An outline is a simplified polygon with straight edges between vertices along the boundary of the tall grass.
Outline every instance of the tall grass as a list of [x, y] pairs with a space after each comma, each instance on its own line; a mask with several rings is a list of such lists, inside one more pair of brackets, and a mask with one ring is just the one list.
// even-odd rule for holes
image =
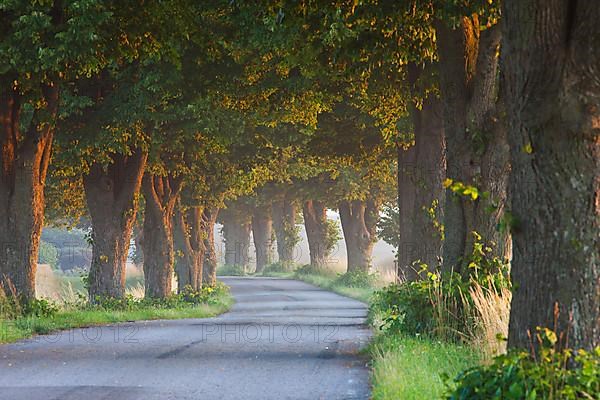
[[386, 400], [437, 399], [441, 397], [445, 390], [445, 377], [453, 377], [466, 368], [476, 365], [479, 360], [477, 352], [470, 347], [423, 338], [411, 338], [398, 335], [379, 335], [371, 346], [371, 351], [373, 366], [372, 381], [373, 385], [372, 398], [376, 400]]
[[489, 288], [485, 288], [478, 284], [473, 284], [469, 291], [470, 297], [474, 306], [475, 333], [472, 339], [472, 343], [475, 347], [480, 349], [485, 359], [490, 359], [495, 356], [506, 352], [506, 340], [508, 333], [510, 310], [512, 295], [511, 291], [507, 288], [498, 289], [493, 285]]
[[430, 300], [433, 310], [433, 336], [448, 342], [460, 342], [470, 344], [480, 351], [484, 359], [490, 359], [495, 356], [506, 352], [506, 338], [508, 334], [508, 327], [512, 294], [508, 288], [497, 289], [493, 283], [488, 288], [475, 281], [471, 282], [467, 292], [460, 291], [458, 296], [452, 295], [450, 291], [444, 289], [444, 285], [453, 285], [442, 281], [437, 285], [430, 290]]
[[13, 284], [9, 281], [8, 281], [6, 290], [3, 285], [0, 285], [0, 320], [13, 319], [23, 314], [23, 306], [20, 301], [18, 296], [16, 294], [16, 290]]
[[373, 361], [373, 399], [440, 399], [446, 391], [444, 375], [452, 379], [464, 369], [491, 360], [494, 356], [506, 352], [506, 341], [502, 339], [507, 336], [511, 294], [507, 281], [499, 274], [493, 273], [484, 276], [464, 277], [458, 274], [425, 271], [419, 280], [391, 285], [375, 293], [371, 305], [369, 317], [374, 326], [378, 328], [375, 343], [371, 350]]
[[135, 299], [140, 299], [144, 298], [145, 294], [145, 288], [143, 283], [139, 282], [134, 285], [126, 288], [126, 295], [130, 295], [131, 296]]

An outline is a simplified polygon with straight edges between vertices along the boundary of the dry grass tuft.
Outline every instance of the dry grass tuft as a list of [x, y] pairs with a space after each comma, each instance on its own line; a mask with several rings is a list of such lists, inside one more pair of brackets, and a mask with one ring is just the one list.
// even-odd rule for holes
[[506, 288], [499, 290], [492, 286], [491, 288], [484, 288], [475, 282], [470, 289], [470, 296], [475, 308], [474, 315], [477, 329], [473, 339], [473, 344], [482, 350], [484, 357], [491, 359], [492, 357], [506, 352], [506, 340], [508, 333], [508, 327], [512, 294], [510, 290]]
[[13, 319], [22, 314], [23, 310], [23, 306], [19, 300], [19, 298], [16, 294], [16, 289], [12, 283], [8, 280], [7, 288], [0, 284], [0, 320], [7, 319]]
[[143, 299], [145, 295], [145, 288], [143, 284], [138, 282], [136, 285], [126, 288], [126, 295], [131, 295], [133, 298], [138, 299]]

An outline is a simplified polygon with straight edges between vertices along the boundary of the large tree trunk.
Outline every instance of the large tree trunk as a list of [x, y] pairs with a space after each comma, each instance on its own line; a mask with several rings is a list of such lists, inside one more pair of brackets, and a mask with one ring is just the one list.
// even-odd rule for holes
[[15, 294], [26, 299], [35, 298], [35, 276], [38, 258], [39, 241], [43, 224], [44, 210], [44, 187], [50, 156], [58, 103], [58, 89], [54, 84], [41, 87], [46, 107], [42, 109], [35, 110], [27, 128], [23, 131], [20, 117], [22, 109], [20, 94], [14, 84], [14, 78], [0, 75], [0, 144], [1, 148], [0, 159], [0, 222], [2, 226], [0, 230], [0, 284], [8, 292], [14, 290]]
[[176, 203], [181, 187], [181, 179], [168, 176], [164, 177], [145, 173], [142, 183], [142, 190], [146, 201], [145, 208], [142, 243], [144, 254], [145, 296], [152, 298], [165, 298], [172, 294], [172, 284], [174, 257], [173, 232], [173, 216]]
[[221, 211], [221, 216], [223, 224], [223, 233], [225, 245], [225, 265], [240, 266], [246, 272], [249, 268], [249, 251], [251, 227], [251, 219], [250, 215], [244, 212], [229, 208]]
[[265, 267], [272, 262], [273, 255], [272, 232], [271, 206], [258, 206], [254, 211], [252, 218], [252, 230], [256, 256], [256, 273], [260, 273]]
[[478, 19], [476, 15], [464, 18], [459, 27], [452, 29], [441, 22], [436, 26], [438, 40], [441, 95], [444, 105], [444, 117], [446, 141], [447, 178], [478, 189], [479, 195], [475, 200], [468, 195], [458, 194], [449, 188], [446, 193], [444, 214], [445, 239], [443, 245], [443, 266], [445, 270], [461, 270], [472, 252], [474, 240], [473, 231], [478, 232], [486, 243], [493, 243], [494, 254], [502, 258], [508, 258], [510, 238], [507, 232], [497, 229], [505, 207], [509, 166], [508, 151], [505, 128], [501, 122], [502, 108], [501, 100], [498, 95], [498, 51], [501, 37], [500, 26], [493, 26], [480, 33]]
[[[424, 99], [421, 107], [412, 106], [411, 115], [414, 131], [414, 144], [407, 149], [399, 148], [398, 152], [400, 231], [400, 237], [398, 258], [400, 277], [408, 280], [416, 278], [416, 267], [412, 265], [416, 261], [426, 264], [433, 269], [440, 264], [443, 235], [443, 208], [445, 198], [443, 184], [445, 176], [445, 141], [441, 101], [432, 95]], [[415, 84], [422, 70], [413, 66], [411, 70], [411, 83]]]
[[209, 206], [204, 209], [202, 217], [202, 227], [205, 252], [203, 271], [203, 285], [213, 287], [215, 286], [217, 281], [216, 277], [217, 265], [217, 254], [215, 244], [214, 231], [217, 218], [219, 212], [219, 208], [215, 206]]
[[357, 271], [368, 271], [372, 264], [372, 253], [374, 245], [376, 241], [376, 226], [378, 219], [378, 208], [374, 201], [370, 199], [366, 201], [352, 200], [354, 201], [342, 201], [339, 205], [340, 219], [346, 245], [347, 253], [347, 268], [348, 272]]
[[174, 243], [177, 254], [175, 265], [175, 270], [178, 282], [178, 292], [180, 293], [187, 287], [189, 287], [196, 292], [202, 288], [203, 280], [203, 268], [205, 253], [204, 232], [202, 228], [202, 221], [203, 211], [202, 207], [190, 207], [182, 211], [181, 203], [175, 210], [174, 221]]
[[88, 174], [83, 177], [86, 200], [92, 223], [92, 258], [89, 275], [89, 297], [92, 302], [99, 296], [104, 297], [123, 297], [125, 292], [125, 280], [126, 264], [133, 226], [136, 217], [140, 187], [147, 156], [146, 152], [137, 149], [131, 156], [115, 154], [113, 158], [113, 163], [106, 167], [93, 163]]
[[303, 207], [303, 216], [307, 238], [308, 240], [311, 266], [316, 269], [325, 269], [327, 265], [327, 257], [330, 249], [327, 248], [327, 220], [326, 207], [322, 202], [314, 200], [309, 200], [304, 202]]
[[275, 201], [272, 207], [273, 225], [275, 233], [277, 245], [278, 259], [282, 265], [290, 267], [294, 262], [294, 253], [295, 247], [298, 242], [298, 234], [296, 228], [296, 224], [297, 204], [289, 198], [286, 193], [282, 199]]
[[553, 328], [555, 324], [554, 306], [559, 308], [558, 333], [569, 334], [568, 346], [591, 349], [600, 345], [600, 85], [600, 27], [600, 9], [595, 2], [524, 0], [505, 0], [503, 12], [506, 36], [503, 60], [506, 70], [506, 86], [512, 168], [510, 178], [511, 210], [514, 216], [514, 255], [512, 265], [512, 278], [515, 286], [510, 317], [509, 347], [529, 347], [528, 330], [534, 334], [537, 326]]

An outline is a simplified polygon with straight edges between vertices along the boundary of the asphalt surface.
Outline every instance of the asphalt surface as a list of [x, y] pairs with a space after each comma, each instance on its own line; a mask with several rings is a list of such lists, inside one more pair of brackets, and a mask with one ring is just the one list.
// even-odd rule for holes
[[356, 352], [369, 341], [370, 332], [365, 325], [366, 307], [363, 303], [297, 281], [268, 278], [222, 278], [231, 287], [236, 303], [230, 312], [215, 318], [141, 322], [67, 331], [0, 346], [0, 399], [20, 400], [55, 399], [65, 400], [192, 399], [308, 399], [369, 399], [369, 374], [365, 359]]

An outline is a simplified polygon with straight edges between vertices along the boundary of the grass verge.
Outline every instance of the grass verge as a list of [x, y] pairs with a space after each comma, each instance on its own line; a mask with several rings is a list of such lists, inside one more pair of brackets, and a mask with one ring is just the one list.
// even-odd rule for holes
[[19, 317], [13, 320], [0, 320], [0, 343], [9, 343], [30, 337], [37, 334], [46, 334], [61, 330], [86, 327], [121, 322], [144, 320], [171, 319], [198, 318], [205, 318], [218, 315], [228, 310], [234, 302], [230, 294], [226, 292], [211, 300], [210, 304], [184, 305], [174, 308], [168, 308], [150, 305], [132, 310], [108, 310], [84, 309], [62, 310], [51, 316], [46, 317], [30, 316]]
[[372, 399], [376, 400], [399, 399], [407, 400], [414, 399], [441, 399], [445, 391], [445, 376], [452, 378], [464, 369], [479, 364], [479, 357], [476, 351], [470, 347], [436, 341], [425, 338], [412, 338], [383, 334], [376, 337], [369, 348], [372, 359]]
[[340, 275], [333, 272], [312, 273], [284, 272], [274, 272], [272, 271], [262, 274], [262, 276], [276, 277], [288, 279], [300, 280], [313, 285], [363, 302], [368, 303], [372, 295], [376, 288], [370, 287], [352, 287], [346, 285], [339, 280]]

